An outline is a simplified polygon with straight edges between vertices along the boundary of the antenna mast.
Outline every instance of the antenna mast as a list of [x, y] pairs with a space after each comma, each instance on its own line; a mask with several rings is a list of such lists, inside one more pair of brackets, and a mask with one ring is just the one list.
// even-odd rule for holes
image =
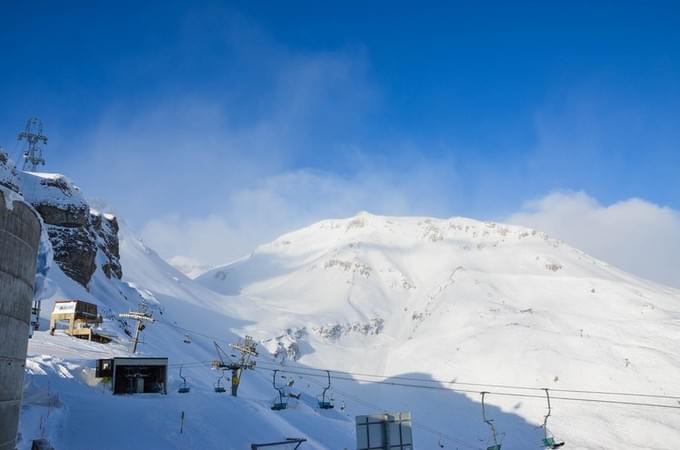
[[46, 164], [43, 158], [41, 144], [47, 144], [48, 138], [43, 133], [42, 121], [36, 117], [30, 117], [27, 121], [24, 131], [17, 134], [17, 141], [26, 140], [26, 148], [23, 154], [24, 163], [23, 166], [23, 170], [28, 171], [36, 171], [38, 166]]

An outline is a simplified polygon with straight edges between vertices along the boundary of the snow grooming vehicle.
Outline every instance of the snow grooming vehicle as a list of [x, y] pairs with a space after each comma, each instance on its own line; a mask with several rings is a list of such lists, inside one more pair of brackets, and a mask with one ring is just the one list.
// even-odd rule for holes
[[551, 406], [549, 392], [549, 388], [544, 388], [546, 395], [548, 406], [548, 412], [544, 419], [543, 427], [544, 431], [543, 447], [546, 449], [556, 449], [561, 447], [565, 445], [565, 441], [557, 441], [551, 434], [548, 429], [547, 425], [548, 419], [551, 415]]

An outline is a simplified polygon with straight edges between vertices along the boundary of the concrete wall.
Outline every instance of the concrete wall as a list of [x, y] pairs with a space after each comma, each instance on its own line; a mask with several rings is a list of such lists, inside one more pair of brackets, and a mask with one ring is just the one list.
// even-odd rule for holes
[[7, 209], [5, 199], [6, 191], [0, 190], [0, 450], [14, 450], [21, 403], [25, 361], [27, 348], [36, 259], [40, 235], [40, 222], [35, 212], [27, 205], [18, 201], [13, 203], [13, 209]]

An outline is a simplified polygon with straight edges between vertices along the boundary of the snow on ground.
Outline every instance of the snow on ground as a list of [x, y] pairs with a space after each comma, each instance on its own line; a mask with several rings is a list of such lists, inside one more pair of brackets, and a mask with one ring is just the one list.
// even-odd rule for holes
[[86, 209], [87, 205], [79, 188], [67, 177], [61, 174], [53, 173], [31, 172], [20, 172], [21, 188], [24, 196], [31, 204], [42, 203], [64, 208], [68, 207], [72, 207], [80, 209]]
[[[193, 281], [168, 264], [121, 226], [121, 257], [124, 273], [123, 282], [108, 280], [98, 269], [88, 292], [54, 268], [50, 273], [53, 291], [46, 305], [58, 298], [80, 298], [98, 303], [106, 315], [105, 328], [119, 332], [118, 342], [102, 345], [38, 331], [30, 343], [20, 449], [30, 448], [30, 439], [44, 435], [58, 448], [248, 448], [251, 443], [291, 437], [308, 437], [303, 449], [354, 449], [354, 415], [402, 409], [413, 413], [416, 449], [487, 448], [490, 432], [482, 421], [479, 390], [517, 394], [517, 390], [492, 387], [487, 383], [566, 389], [582, 389], [678, 395], [677, 376], [680, 365], [680, 292], [629, 275], [537, 231], [465, 219], [391, 218], [362, 213], [350, 219], [325, 221], [281, 237], [238, 262], [211, 270]], [[665, 449], [680, 438], [680, 410], [555, 400], [550, 428], [573, 449]], [[143, 332], [142, 354], [169, 357], [171, 366], [169, 395], [113, 396], [92, 377], [95, 358], [128, 355], [128, 340], [114, 316], [144, 301], [158, 319]], [[502, 436], [504, 450], [539, 448], [546, 403], [540, 398], [506, 397], [490, 394], [488, 412]], [[212, 391], [218, 375], [208, 364], [215, 356], [213, 337], [223, 347], [248, 333], [261, 343], [257, 370], [245, 372], [238, 399]], [[382, 375], [387, 383], [369, 383], [366, 376], [334, 374], [332, 391], [337, 407], [327, 412], [314, 407], [325, 382], [323, 373], [308, 371], [309, 367]], [[269, 408], [275, 395], [270, 368], [279, 367], [299, 399], [290, 399], [290, 408], [276, 413]], [[678, 405], [677, 400], [588, 394], [592, 398]], [[178, 394], [180, 364], [193, 390], [188, 394]], [[179, 435], [179, 417], [185, 411], [185, 432]], [[430, 388], [416, 389], [398, 384], [416, 384]], [[472, 392], [432, 389], [445, 386]], [[182, 342], [188, 333], [192, 344]]]
[[168, 263], [184, 274], [188, 277], [192, 279], [196, 278], [211, 269], [212, 267], [208, 265], [200, 263], [200, 262], [192, 258], [183, 256], [174, 256], [168, 260]]

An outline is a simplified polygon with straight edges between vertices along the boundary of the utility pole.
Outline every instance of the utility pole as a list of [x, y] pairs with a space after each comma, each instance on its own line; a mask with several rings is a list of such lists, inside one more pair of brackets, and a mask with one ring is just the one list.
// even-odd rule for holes
[[140, 311], [131, 311], [127, 313], [120, 313], [118, 317], [131, 319], [137, 321], [136, 329], [135, 334], [133, 341], [132, 353], [135, 354], [139, 340], [140, 333], [145, 327], [144, 322], [155, 322], [150, 313], [148, 313], [146, 308], [143, 304], [140, 308]]
[[41, 120], [36, 117], [30, 117], [27, 121], [24, 131], [18, 133], [17, 138], [18, 141], [25, 140], [27, 144], [23, 156], [24, 159], [23, 170], [32, 171], [36, 171], [38, 166], [46, 164], [42, 156], [42, 149], [40, 144], [47, 144], [48, 138], [43, 133], [43, 128]]
[[230, 357], [226, 354], [218, 344], [214, 341], [215, 348], [219, 359], [212, 361], [212, 367], [216, 369], [226, 369], [231, 370], [231, 395], [236, 398], [242, 372], [245, 369], [254, 369], [256, 362], [250, 359], [259, 355], [256, 349], [256, 344], [251, 336], [246, 336], [243, 340], [229, 346], [241, 353], [238, 361], [232, 361]]

